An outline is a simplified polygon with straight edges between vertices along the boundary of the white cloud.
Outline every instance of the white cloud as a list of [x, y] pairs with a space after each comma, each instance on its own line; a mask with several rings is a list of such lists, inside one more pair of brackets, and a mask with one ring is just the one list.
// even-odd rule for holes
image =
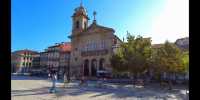
[[156, 15], [152, 25], [150, 33], [145, 35], [145, 36], [152, 37], [153, 43], [162, 43], [166, 40], [173, 42], [178, 38], [189, 36], [189, 0], [167, 0], [164, 10], [157, 16]]

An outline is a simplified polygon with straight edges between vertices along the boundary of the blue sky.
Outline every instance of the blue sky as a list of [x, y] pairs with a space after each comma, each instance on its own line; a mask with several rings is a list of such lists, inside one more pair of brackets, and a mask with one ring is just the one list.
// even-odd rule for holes
[[[97, 12], [96, 18], [98, 24], [109, 27], [115, 29], [115, 34], [121, 39], [126, 36], [127, 29], [131, 34], [136, 35], [141, 35], [145, 37], [151, 37], [154, 43], [163, 43], [166, 39], [174, 42], [178, 38], [189, 36], [188, 28], [189, 8], [188, 4], [188, 0], [83, 0], [83, 5], [87, 10], [88, 14], [90, 18], [90, 24], [93, 19], [93, 11]], [[74, 11], [74, 9], [80, 5], [80, 0], [12, 0], [11, 5], [11, 43], [12, 51], [23, 49], [29, 49], [38, 51], [42, 51], [49, 46], [57, 43], [71, 41], [68, 37], [71, 33], [72, 23], [71, 17]]]

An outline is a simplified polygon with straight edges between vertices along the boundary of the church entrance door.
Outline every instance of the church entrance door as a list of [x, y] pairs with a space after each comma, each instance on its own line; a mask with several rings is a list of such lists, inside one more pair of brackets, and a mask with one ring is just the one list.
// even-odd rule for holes
[[91, 63], [91, 66], [92, 76], [96, 76], [97, 72], [97, 60], [95, 59], [93, 59]]
[[105, 61], [102, 57], [99, 62], [99, 70], [105, 70], [104, 66], [105, 67], [104, 65]]
[[87, 58], [84, 62], [84, 76], [89, 76], [89, 60]]

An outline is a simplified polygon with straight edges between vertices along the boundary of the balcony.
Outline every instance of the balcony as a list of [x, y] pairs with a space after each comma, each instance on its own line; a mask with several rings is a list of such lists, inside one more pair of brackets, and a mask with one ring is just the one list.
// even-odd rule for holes
[[108, 52], [108, 50], [106, 49], [102, 50], [98, 50], [92, 51], [85, 51], [81, 52], [81, 56], [85, 57], [86, 56], [93, 56], [106, 55]]

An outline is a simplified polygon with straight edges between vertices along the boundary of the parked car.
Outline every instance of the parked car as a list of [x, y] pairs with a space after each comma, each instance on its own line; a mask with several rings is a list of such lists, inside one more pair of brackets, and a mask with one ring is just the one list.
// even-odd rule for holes
[[98, 72], [97, 70], [97, 77], [100, 78], [111, 78], [111, 73], [107, 71], [103, 70], [99, 70]]
[[48, 77], [48, 73], [44, 70], [33, 70], [30, 72], [32, 76], [44, 77]]

